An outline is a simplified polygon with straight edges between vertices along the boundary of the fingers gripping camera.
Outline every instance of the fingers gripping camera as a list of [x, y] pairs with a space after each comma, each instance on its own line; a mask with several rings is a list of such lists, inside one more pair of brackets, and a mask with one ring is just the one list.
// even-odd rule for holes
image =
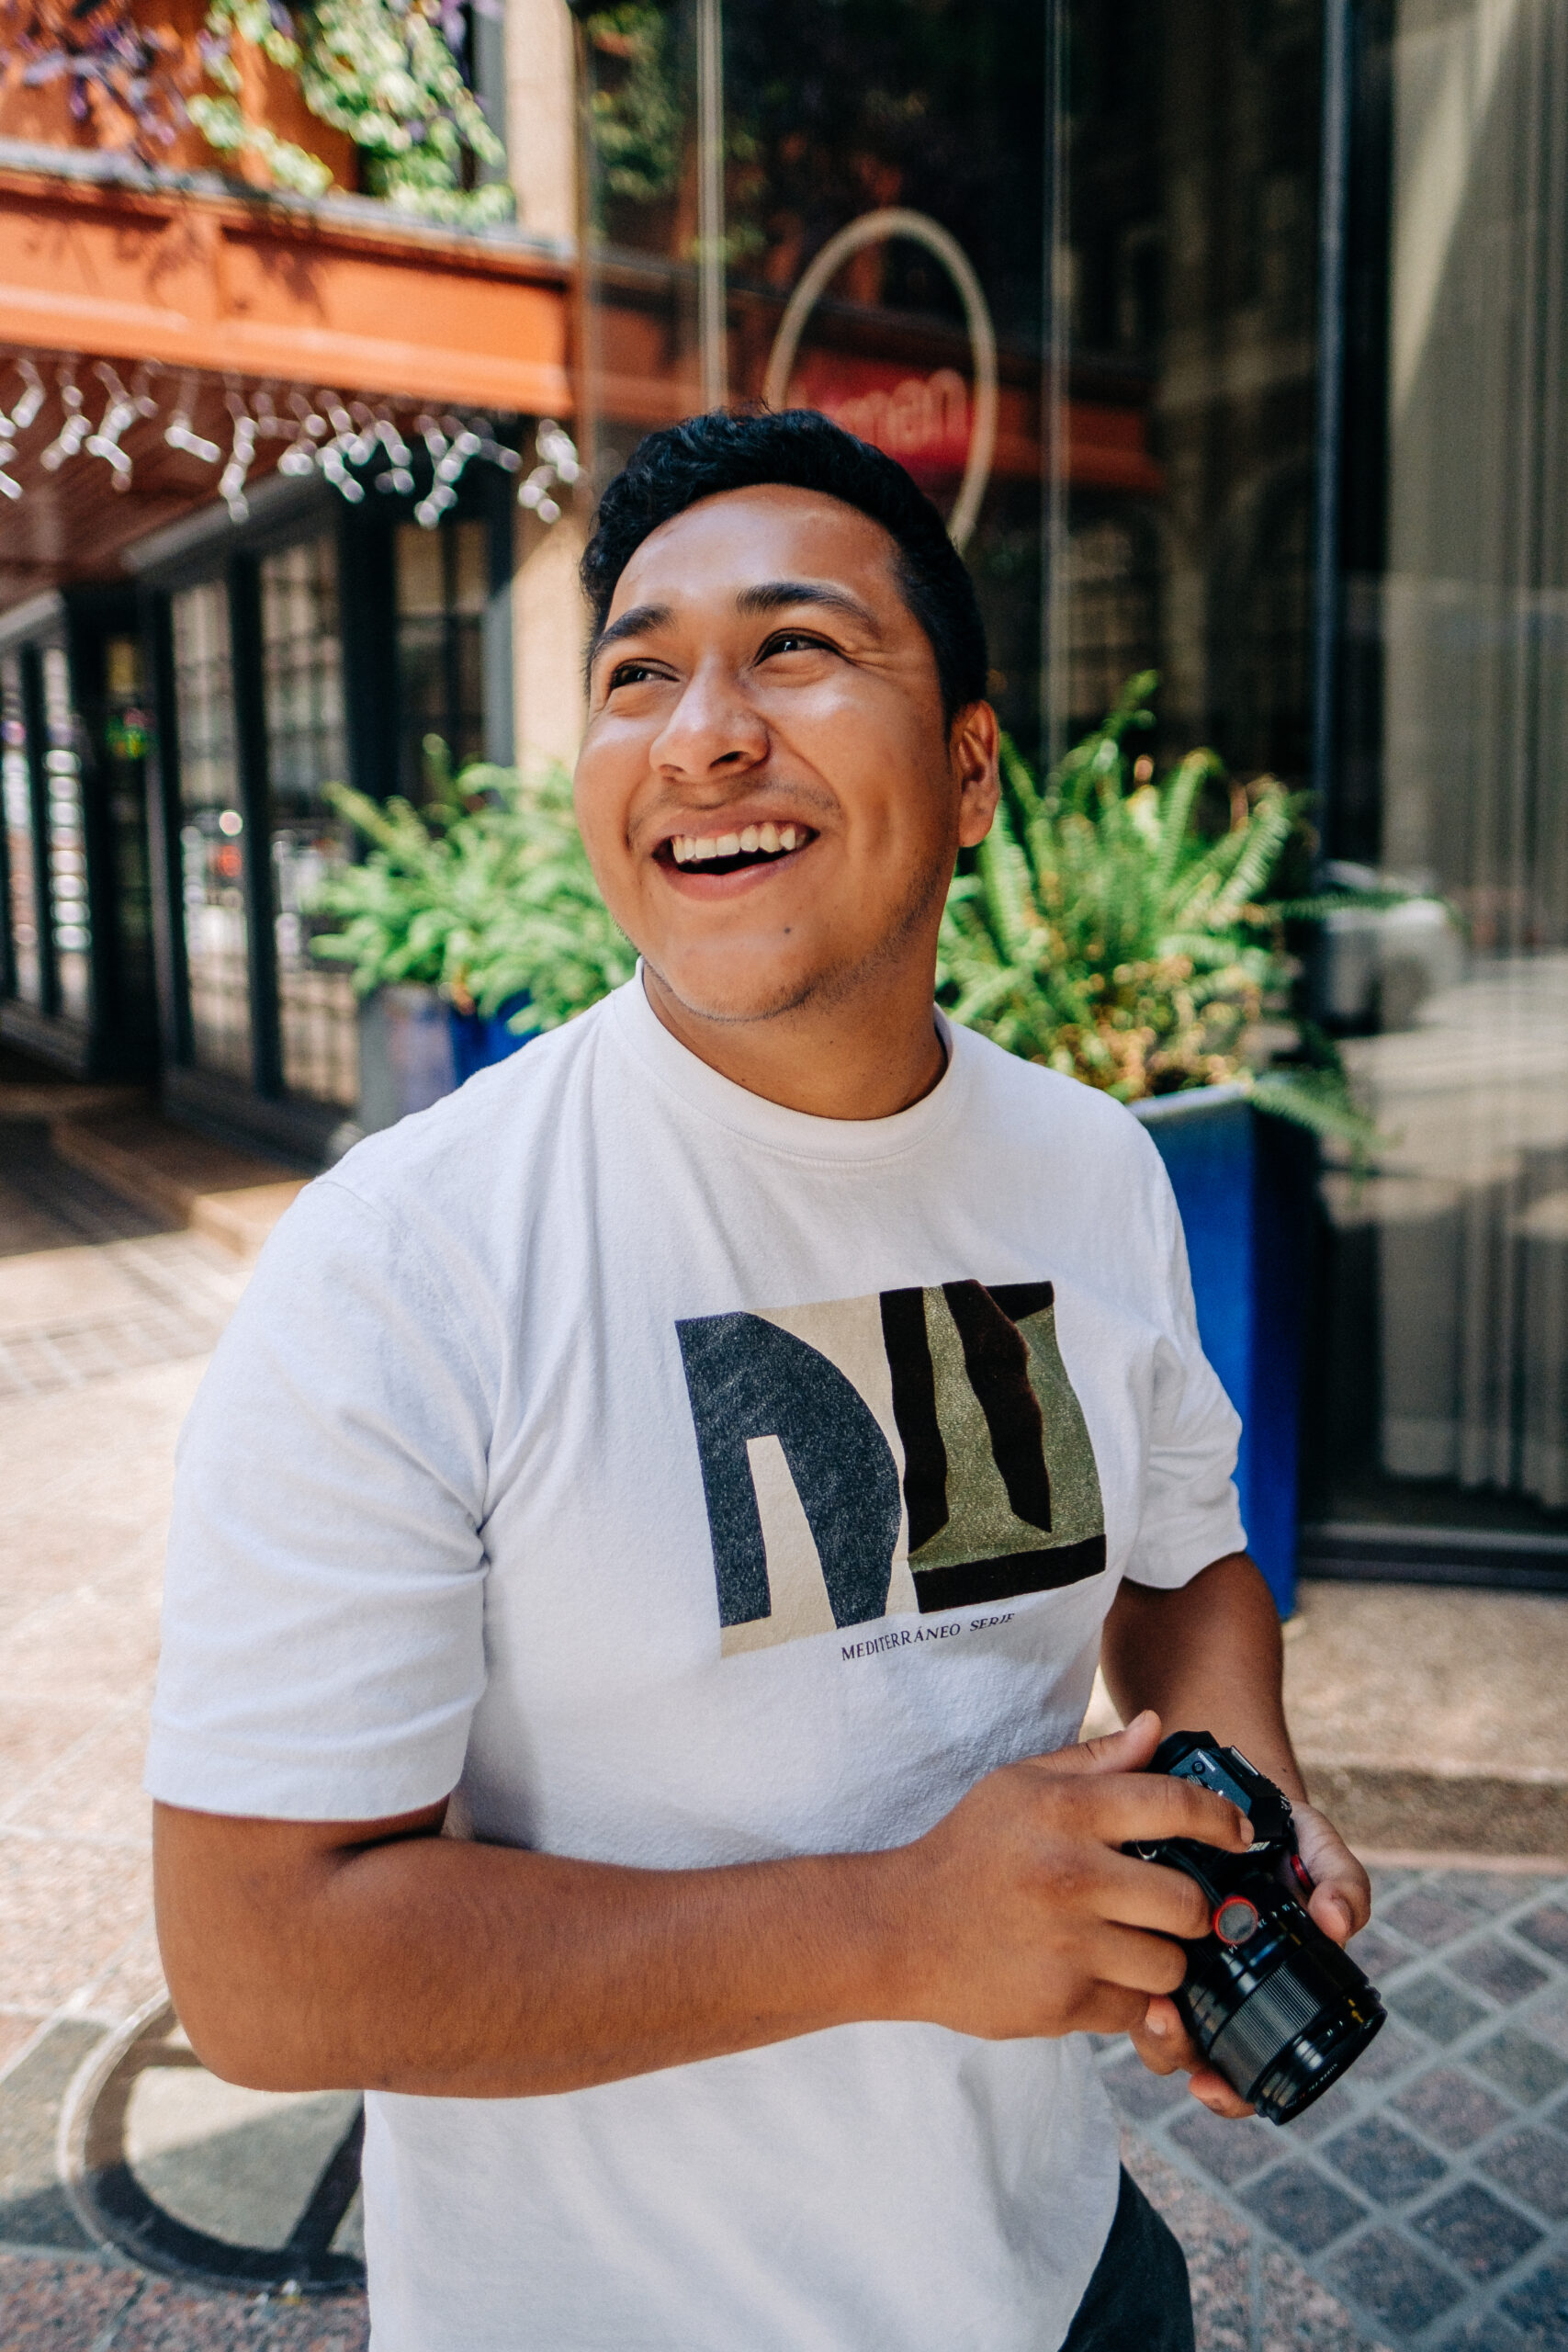
[[1302, 2113], [1361, 2054], [1386, 2019], [1382, 2000], [1359, 1966], [1315, 1925], [1304, 1907], [1313, 1885], [1299, 1859], [1292, 1808], [1281, 1792], [1238, 1752], [1204, 1733], [1178, 1732], [1163, 1740], [1147, 1770], [1204, 1785], [1240, 1806], [1251, 1820], [1255, 1845], [1241, 1857], [1185, 1838], [1138, 1842], [1125, 1849], [1141, 1859], [1180, 1870], [1195, 1881], [1211, 1905], [1211, 1932], [1189, 1947], [1188, 1969], [1175, 1999], [1189, 2030], [1210, 2064], [1268, 2120], [1280, 2124]]

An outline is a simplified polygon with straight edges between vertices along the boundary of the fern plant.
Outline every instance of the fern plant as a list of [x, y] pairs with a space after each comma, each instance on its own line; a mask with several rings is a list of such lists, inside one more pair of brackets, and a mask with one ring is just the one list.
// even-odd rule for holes
[[1367, 1152], [1375, 1127], [1355, 1108], [1336, 1047], [1309, 1023], [1296, 1023], [1289, 1057], [1268, 1067], [1259, 1049], [1260, 1023], [1289, 1013], [1295, 966], [1286, 951], [1285, 922], [1320, 916], [1344, 904], [1392, 904], [1388, 894], [1271, 901], [1266, 895], [1305, 800], [1269, 778], [1247, 793], [1232, 790], [1230, 829], [1206, 835], [1198, 822], [1207, 786], [1229, 782], [1214, 752], [1195, 749], [1158, 783], [1148, 762], [1134, 767], [1127, 739], [1152, 726], [1156, 673], [1134, 677], [1101, 727], [1073, 749], [1041, 786], [1012, 745], [1003, 746], [1004, 796], [995, 826], [949, 894], [940, 939], [939, 997], [951, 1017], [1010, 1049], [1128, 1101], [1218, 1083], [1240, 1082], [1257, 1106]]
[[[1293, 900], [1266, 896], [1303, 804], [1272, 779], [1230, 796], [1231, 825], [1216, 837], [1199, 822], [1205, 786], [1229, 782], [1212, 751], [1192, 751], [1160, 782], [1135, 775], [1126, 739], [1152, 725], [1153, 673], [1132, 680], [1111, 714], [1040, 785], [1011, 744], [1003, 745], [1005, 791], [994, 828], [950, 891], [941, 931], [937, 991], [948, 1014], [1006, 1047], [1129, 1101], [1219, 1083], [1239, 1082], [1258, 1107], [1347, 1143], [1362, 1159], [1377, 1139], [1374, 1125], [1354, 1106], [1337, 1049], [1308, 1023], [1292, 1025], [1288, 1057], [1270, 1062], [1260, 1049], [1260, 1024], [1288, 1014], [1295, 970], [1284, 926], [1345, 907], [1395, 904], [1398, 893], [1348, 893]], [[493, 1013], [523, 990], [532, 1001], [514, 1026], [555, 1028], [631, 977], [637, 955], [604, 906], [575, 823], [569, 775], [556, 763], [528, 772], [473, 763], [454, 778], [439, 738], [424, 743], [432, 797], [422, 809], [400, 798], [382, 804], [339, 784], [327, 787], [332, 802], [371, 844], [365, 863], [341, 869], [320, 888], [311, 911], [342, 926], [313, 943], [316, 955], [349, 965], [357, 992], [407, 981], [436, 987], [458, 1011]]]
[[523, 990], [531, 1001], [513, 1026], [555, 1028], [632, 976], [637, 957], [600, 899], [573, 817], [570, 777], [558, 763], [544, 763], [525, 776], [514, 769], [474, 763], [452, 778], [438, 738], [424, 746], [434, 795], [423, 810], [400, 798], [383, 805], [341, 784], [328, 787], [332, 802], [371, 844], [365, 862], [341, 869], [320, 888], [311, 911], [338, 921], [341, 930], [315, 940], [316, 955], [349, 965], [357, 993], [397, 982], [436, 987], [458, 1011], [493, 1013]]

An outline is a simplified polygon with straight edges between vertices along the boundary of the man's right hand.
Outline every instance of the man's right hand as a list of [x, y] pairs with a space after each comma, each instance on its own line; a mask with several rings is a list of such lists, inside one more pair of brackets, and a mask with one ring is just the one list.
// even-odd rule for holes
[[1190, 1782], [1145, 1772], [1161, 1736], [1159, 1717], [1148, 1711], [1116, 1734], [1001, 1769], [981, 1781], [931, 1832], [885, 1860], [898, 1876], [912, 2017], [992, 2039], [1125, 2032], [1143, 2022], [1151, 1996], [1173, 1994], [1186, 1971], [1183, 1943], [1208, 1931], [1208, 1906], [1196, 1883], [1179, 1871], [1138, 1860], [1120, 1850], [1129, 1841], [1184, 1837], [1238, 1853], [1252, 1844], [1250, 1826], [1238, 1806]]

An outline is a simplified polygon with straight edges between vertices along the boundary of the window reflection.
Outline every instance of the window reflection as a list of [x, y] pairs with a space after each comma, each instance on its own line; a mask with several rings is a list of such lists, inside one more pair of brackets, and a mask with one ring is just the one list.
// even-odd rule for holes
[[197, 1067], [244, 1079], [251, 1073], [251, 1015], [244, 883], [244, 843], [235, 748], [229, 596], [223, 583], [210, 581], [178, 592], [172, 599], [175, 697], [179, 747], [180, 865], [192, 1055]]
[[51, 933], [60, 1012], [72, 1020], [86, 1023], [91, 1004], [91, 930], [83, 813], [81, 729], [73, 698], [69, 663], [63, 647], [49, 646], [41, 651], [41, 678]]
[[103, 754], [117, 913], [117, 983], [128, 1006], [150, 1005], [153, 988], [151, 881], [146, 827], [146, 763], [151, 724], [140, 644], [134, 637], [113, 636], [105, 641], [103, 681]]
[[1429, 904], [1332, 934], [1325, 997], [1350, 1035], [1346, 1053], [1390, 1141], [1369, 1184], [1332, 1176], [1325, 1188], [1332, 1274], [1317, 1479], [1319, 1513], [1344, 1527], [1465, 1527], [1561, 1548], [1568, 1525], [1568, 492], [1561, 449], [1561, 355], [1568, 306], [1568, 233], [1559, 193], [1568, 172], [1568, 69], [1560, 7], [1530, 12], [1458, 0], [1439, 10], [1399, 0], [1365, 58], [1359, 123], [1388, 189], [1382, 232], [1361, 254], [1356, 301], [1379, 325], [1361, 382], [1352, 459], [1366, 491], [1350, 509], [1342, 794], [1333, 845], [1367, 870], [1442, 894], [1466, 919], [1461, 934]]
[[328, 872], [352, 854], [348, 831], [324, 798], [324, 786], [345, 775], [341, 643], [335, 541], [325, 536], [268, 556], [261, 564], [263, 684], [271, 814], [271, 857], [283, 1080], [288, 1092], [351, 1106], [358, 1097], [357, 1028], [353, 987], [345, 972], [321, 965], [311, 954], [311, 939], [323, 926], [308, 910]]
[[434, 733], [446, 745], [455, 768], [483, 756], [485, 747], [484, 625], [489, 592], [488, 529], [482, 518], [448, 517], [434, 531], [411, 523], [398, 525], [396, 536], [397, 628], [401, 704], [400, 789], [418, 803], [427, 797], [423, 740]]
[[37, 1009], [43, 1005], [42, 966], [38, 913], [33, 796], [21, 659], [17, 653], [0, 656], [0, 791], [4, 800], [12, 989], [19, 1001]]
[[[1003, 718], [1028, 742], [1039, 734], [1043, 547], [1042, 405], [1044, 175], [1046, 146], [1045, 13], [940, 0], [919, 9], [889, 0], [851, 10], [822, 0], [783, 10], [763, 0], [723, 0], [722, 367], [733, 398], [759, 398], [768, 387], [789, 297], [832, 240], [888, 209], [918, 215], [920, 225], [867, 236], [830, 273], [803, 321], [778, 398], [818, 407], [901, 458], [948, 513], [958, 499], [979, 415], [977, 364], [962, 285], [942, 248], [951, 240], [995, 330], [998, 374], [996, 441], [968, 552], [991, 630]], [[586, 17], [595, 227], [589, 370], [598, 473], [605, 477], [648, 427], [702, 406], [700, 198], [696, 10], [689, 0], [668, 9], [626, 6]]]

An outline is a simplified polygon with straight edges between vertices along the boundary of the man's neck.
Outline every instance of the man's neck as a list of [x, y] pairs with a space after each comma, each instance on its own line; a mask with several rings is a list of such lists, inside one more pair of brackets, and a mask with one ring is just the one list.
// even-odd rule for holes
[[744, 1090], [792, 1110], [824, 1118], [863, 1120], [893, 1116], [931, 1092], [945, 1072], [947, 1055], [934, 1020], [930, 975], [891, 995], [882, 989], [874, 1008], [860, 1002], [858, 990], [828, 1007], [805, 1006], [794, 1012], [752, 1021], [716, 1021], [695, 1012], [675, 997], [657, 973], [644, 965], [643, 982], [648, 1001], [663, 1026], [698, 1058]]

